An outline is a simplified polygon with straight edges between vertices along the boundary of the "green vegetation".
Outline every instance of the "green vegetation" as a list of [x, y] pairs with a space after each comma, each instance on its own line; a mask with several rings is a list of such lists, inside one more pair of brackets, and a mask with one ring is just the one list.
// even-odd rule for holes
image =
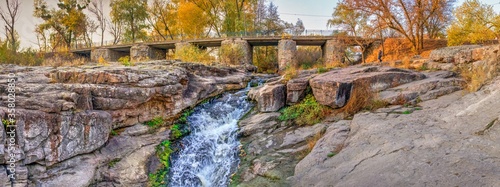
[[118, 60], [118, 63], [119, 61], [122, 65], [127, 66], [134, 66], [134, 63], [130, 61], [130, 57], [128, 56], [122, 56], [124, 57], [120, 57]]
[[108, 167], [114, 167], [116, 164], [117, 163], [121, 160], [120, 158], [116, 158], [112, 160], [108, 163]]
[[176, 140], [181, 138], [188, 134], [190, 132], [187, 120], [188, 116], [192, 114], [193, 113], [193, 109], [189, 109], [185, 111], [181, 114], [181, 115], [177, 121], [177, 123], [170, 127], [170, 140]]
[[29, 66], [33, 66], [42, 65], [43, 61], [43, 60], [42, 56], [30, 48], [20, 51], [17, 52], [11, 49], [9, 43], [0, 39], [0, 64], [13, 64]]
[[320, 67], [317, 69], [317, 73], [321, 74], [322, 73], [328, 72], [328, 69], [324, 67]]
[[231, 65], [238, 65], [243, 61], [245, 57], [245, 53], [242, 47], [238, 45], [234, 44], [230, 44], [232, 45], [225, 45], [220, 47], [219, 52], [219, 60], [220, 60], [222, 64]]
[[214, 59], [209, 53], [207, 50], [203, 50], [196, 46], [195, 45], [187, 44], [187, 45], [176, 50], [175, 54], [175, 58], [180, 60], [184, 62], [190, 62], [199, 63], [207, 65], [211, 64], [214, 60]]
[[329, 152], [327, 155], [328, 158], [329, 156], [329, 158], [334, 156], [337, 154], [333, 152]]
[[405, 115], [410, 114], [413, 112], [409, 110], [406, 110], [401, 113], [402, 114], [407, 114]]
[[156, 154], [159, 159], [160, 163], [162, 164], [162, 168], [157, 171], [154, 173], [150, 173], [149, 176], [149, 185], [147, 186], [156, 187], [161, 187], [166, 185], [164, 179], [167, 177], [164, 177], [168, 174], [170, 167], [170, 156], [173, 152], [174, 151], [170, 148], [171, 144], [169, 140], [163, 140], [156, 148]]
[[157, 128], [165, 124], [165, 123], [162, 117], [160, 116], [158, 116], [156, 117], [151, 120], [146, 122], [145, 124], [150, 127], [153, 128]]
[[118, 134], [118, 132], [113, 129], [112, 129], [110, 133], [111, 136], [117, 136]]
[[178, 139], [183, 136], [183, 133], [180, 128], [179, 124], [176, 124], [172, 126], [170, 130], [171, 130], [171, 137], [169, 137], [173, 140]]
[[282, 121], [292, 120], [298, 125], [312, 125], [318, 123], [323, 119], [329, 114], [331, 113], [331, 109], [329, 107], [321, 105], [318, 103], [312, 94], [308, 94], [300, 103], [287, 107], [281, 110], [281, 114], [278, 119]]
[[9, 126], [10, 125], [14, 125], [17, 123], [15, 122], [17, 121], [13, 120], [2, 119], [2, 123], [4, 126], [5, 127]]

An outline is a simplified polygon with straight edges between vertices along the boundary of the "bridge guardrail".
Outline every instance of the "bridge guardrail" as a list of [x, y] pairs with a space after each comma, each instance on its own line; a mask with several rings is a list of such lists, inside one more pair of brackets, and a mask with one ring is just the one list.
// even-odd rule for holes
[[[192, 38], [188, 38], [183, 35], [178, 35], [174, 36], [174, 40], [193, 39], [212, 39], [216, 38], [239, 37], [261, 37], [278, 36], [282, 36], [284, 35], [293, 37], [294, 36], [331, 36], [340, 32], [339, 30], [305, 30], [301, 32], [296, 32], [289, 30], [284, 31], [286, 32], [280, 32], [269, 30], [271, 31], [244, 32], [246, 31], [229, 33], [224, 33], [220, 34], [220, 36], [216, 33], [209, 33], [208, 37]], [[122, 45], [133, 44], [133, 42], [128, 42], [120, 41], [116, 43], [112, 40], [107, 40], [103, 42], [103, 45], [101, 45], [101, 42], [94, 42], [89, 45], [88, 44], [76, 43], [72, 47], [71, 45], [71, 50], [83, 49], [86, 48], [107, 46], [118, 45]], [[136, 43], [145, 42], [156, 42], [169, 41], [173, 41], [170, 36], [166, 39], [160, 36], [151, 36], [146, 40], [136, 41]]]

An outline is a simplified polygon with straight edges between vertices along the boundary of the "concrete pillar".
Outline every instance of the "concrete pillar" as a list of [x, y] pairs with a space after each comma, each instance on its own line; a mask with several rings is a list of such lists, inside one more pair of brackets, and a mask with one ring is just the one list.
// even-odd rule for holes
[[130, 55], [129, 54], [129, 52], [125, 52], [117, 51], [111, 49], [105, 48], [99, 48], [91, 51], [91, 61], [94, 62], [98, 62], [101, 57], [106, 61], [116, 61], [121, 57]]
[[237, 39], [231, 39], [225, 40], [221, 42], [221, 48], [219, 49], [220, 59], [219, 59], [222, 64], [239, 65], [252, 65], [253, 55], [253, 47], [245, 40], [239, 38]]
[[139, 44], [137, 45], [133, 45], [130, 50], [130, 57], [131, 61], [137, 62], [138, 61], [157, 60], [166, 59], [166, 50], [151, 47], [146, 45]]
[[297, 63], [296, 55], [297, 49], [296, 45], [297, 46], [295, 41], [290, 39], [284, 39], [279, 41], [278, 48], [278, 66], [279, 72], [281, 72], [286, 69], [287, 66], [295, 66]]
[[327, 41], [324, 46], [322, 46], [323, 57], [325, 64], [330, 63], [336, 63], [334, 62], [344, 63], [344, 56], [346, 48], [346, 46], [341, 40], [337, 39], [333, 39], [331, 40], [327, 40]]

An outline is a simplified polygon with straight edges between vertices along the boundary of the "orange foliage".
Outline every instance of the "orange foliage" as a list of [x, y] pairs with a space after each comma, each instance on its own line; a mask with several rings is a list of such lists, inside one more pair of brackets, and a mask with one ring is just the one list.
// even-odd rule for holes
[[[400, 38], [387, 38], [384, 42], [384, 54], [383, 58], [382, 58], [384, 62], [389, 61], [401, 60], [406, 57], [411, 57], [418, 54], [413, 50], [412, 51], [412, 46], [410, 42], [404, 39]], [[424, 41], [424, 47], [423, 51], [420, 55], [424, 58], [428, 57], [431, 51], [438, 48], [447, 47], [447, 40], [430, 40], [428, 39]], [[373, 49], [373, 53], [368, 55], [365, 62], [378, 62], [377, 58], [378, 56], [378, 51], [382, 49], [382, 46], [381, 46], [374, 50]]]

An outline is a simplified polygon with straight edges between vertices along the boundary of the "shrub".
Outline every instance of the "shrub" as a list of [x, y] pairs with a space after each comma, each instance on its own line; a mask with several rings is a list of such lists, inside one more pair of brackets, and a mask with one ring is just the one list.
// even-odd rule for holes
[[287, 66], [287, 67], [283, 73], [283, 77], [285, 81], [288, 81], [292, 79], [297, 77], [299, 73], [299, 72], [298, 68], [297, 68], [293, 66]]
[[98, 59], [98, 65], [104, 66], [108, 66], [109, 64], [101, 55]]
[[323, 119], [329, 114], [331, 113], [331, 109], [329, 107], [321, 105], [318, 103], [312, 94], [308, 94], [300, 103], [293, 105], [283, 109], [279, 118], [282, 121], [290, 120], [294, 120], [295, 124], [300, 125], [312, 125], [318, 123]]
[[257, 72], [262, 73], [275, 73], [278, 71], [277, 54], [277, 47], [275, 46], [256, 46], [255, 48], [254, 46], [253, 57], [253, 63], [257, 68]]
[[127, 66], [134, 66], [134, 63], [130, 61], [130, 57], [128, 56], [122, 56], [124, 57], [120, 57], [118, 60], [118, 63], [119, 61], [122, 65]]
[[355, 82], [353, 85], [350, 97], [346, 105], [337, 112], [343, 113], [348, 116], [354, 115], [360, 111], [364, 110], [368, 110], [372, 111], [389, 105], [389, 103], [385, 101], [373, 99], [375, 94], [372, 92], [370, 83], [366, 81], [361, 81], [359, 82]]
[[245, 53], [242, 47], [241, 46], [234, 44], [230, 44], [232, 45], [225, 45], [220, 47], [219, 52], [219, 59], [221, 63], [229, 65], [239, 65], [241, 61], [243, 61], [245, 57]]
[[193, 45], [188, 45], [176, 50], [175, 54], [175, 58], [185, 62], [189, 62], [200, 63], [207, 65], [208, 65], [215, 59], [205, 50], [203, 50]]

